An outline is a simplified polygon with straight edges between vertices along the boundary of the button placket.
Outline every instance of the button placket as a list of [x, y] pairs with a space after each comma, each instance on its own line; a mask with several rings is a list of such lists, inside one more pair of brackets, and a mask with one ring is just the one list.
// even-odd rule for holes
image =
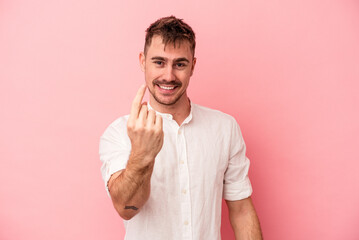
[[179, 164], [179, 178], [181, 192], [180, 196], [181, 202], [181, 209], [183, 225], [183, 239], [192, 239], [191, 213], [191, 207], [189, 187], [189, 172], [187, 162], [187, 157], [186, 146], [184, 130], [182, 125], [177, 132], [177, 145], [178, 159], [180, 159]]

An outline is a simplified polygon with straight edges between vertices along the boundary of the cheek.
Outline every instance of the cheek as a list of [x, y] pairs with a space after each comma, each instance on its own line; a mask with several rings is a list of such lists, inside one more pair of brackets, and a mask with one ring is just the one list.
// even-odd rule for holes
[[145, 73], [145, 78], [146, 82], [151, 82], [152, 80], [152, 75], [150, 71], [146, 70]]
[[181, 73], [180, 79], [182, 80], [183, 84], [187, 84], [188, 85], [191, 75], [191, 71], [186, 71], [185, 73], [184, 71], [182, 75]]
[[146, 79], [148, 79], [148, 81], [151, 81], [155, 79], [160, 75], [158, 70], [157, 72], [155, 69], [148, 68], [147, 70], [146, 68], [145, 76], [146, 74]]

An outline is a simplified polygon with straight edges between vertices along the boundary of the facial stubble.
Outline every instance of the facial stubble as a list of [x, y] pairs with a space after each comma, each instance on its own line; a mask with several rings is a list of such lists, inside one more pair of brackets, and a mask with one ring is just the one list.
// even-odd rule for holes
[[[177, 97], [171, 102], [169, 103], [163, 102], [153, 93], [149, 87], [148, 89], [149, 91], [152, 96], [158, 103], [163, 105], [170, 106], [176, 104], [186, 91], [186, 90], [184, 91]], [[181, 87], [182, 85], [182, 83], [173, 81], [174, 82], [170, 82], [170, 84], [169, 84], [166, 82], [161, 82], [157, 80], [154, 80], [152, 84], [155, 89], [156, 85], [163, 84], [176, 86], [177, 87]]]

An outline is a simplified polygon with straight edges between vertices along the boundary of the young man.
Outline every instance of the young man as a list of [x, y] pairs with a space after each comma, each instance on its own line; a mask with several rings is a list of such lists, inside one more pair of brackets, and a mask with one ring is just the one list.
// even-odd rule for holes
[[[221, 238], [220, 233], [222, 196], [228, 205], [230, 221], [237, 239], [262, 239], [259, 222], [250, 197], [252, 189], [248, 176], [249, 161], [245, 155], [245, 145], [239, 127], [234, 118], [224, 113], [197, 105], [190, 101], [186, 91], [196, 63], [195, 52], [195, 35], [192, 29], [180, 19], [171, 16], [159, 19], [147, 29], [145, 47], [139, 57], [141, 68], [145, 75], [145, 84], [139, 89], [133, 101], [130, 114], [116, 120], [107, 128], [100, 141], [100, 156], [102, 163], [102, 174], [115, 208], [126, 224], [126, 240], [157, 240], [194, 239], [217, 240]], [[150, 99], [148, 104], [141, 101], [147, 88], [150, 93]]]

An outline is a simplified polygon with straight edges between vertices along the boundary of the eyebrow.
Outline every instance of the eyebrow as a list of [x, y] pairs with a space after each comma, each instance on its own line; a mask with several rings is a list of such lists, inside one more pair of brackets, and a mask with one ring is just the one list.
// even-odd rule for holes
[[189, 63], [189, 60], [186, 58], [183, 57], [181, 58], [174, 59], [174, 62], [181, 62], [185, 61], [185, 62]]
[[[189, 60], [187, 58], [183, 57], [179, 58], [175, 58], [174, 61], [175, 62], [182, 62], [184, 61], [189, 63]], [[156, 60], [167, 61], [168, 59], [163, 57], [157, 56], [153, 57], [152, 56], [151, 60]]]

